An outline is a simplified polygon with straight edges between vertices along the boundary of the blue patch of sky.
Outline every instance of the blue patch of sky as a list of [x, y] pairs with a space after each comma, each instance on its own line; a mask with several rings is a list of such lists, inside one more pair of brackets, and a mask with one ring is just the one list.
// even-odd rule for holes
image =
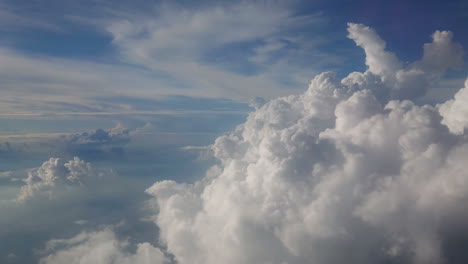
[[[108, 35], [85, 28], [74, 27], [73, 31], [68, 28], [66, 32], [60, 31], [36, 30], [24, 30], [26, 31], [12, 33], [16, 39], [14, 46], [16, 50], [44, 55], [47, 55], [55, 57], [70, 58], [93, 60], [97, 58], [101, 58], [109, 56], [116, 52], [111, 43], [112, 38]], [[12, 36], [3, 36], [7, 38]]]

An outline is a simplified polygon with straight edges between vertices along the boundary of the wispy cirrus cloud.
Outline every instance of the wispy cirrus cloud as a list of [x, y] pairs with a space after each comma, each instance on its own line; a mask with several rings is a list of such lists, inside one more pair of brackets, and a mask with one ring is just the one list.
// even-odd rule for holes
[[[285, 94], [306, 84], [312, 75], [324, 67], [329, 67], [343, 61], [340, 57], [324, 53], [320, 47], [330, 41], [330, 36], [311, 35], [306, 32], [312, 29], [319, 31], [326, 21], [321, 14], [297, 15], [294, 5], [259, 2], [222, 3], [191, 9], [169, 4], [152, 4], [146, 10], [96, 4], [96, 10], [81, 13], [77, 11], [62, 15], [60, 20], [66, 20], [67, 34], [73, 34], [73, 29], [90, 30], [110, 37], [107, 45], [115, 50], [105, 57], [85, 58], [59, 58], [51, 54], [37, 54], [10, 47], [0, 48], [0, 57], [4, 63], [0, 66], [1, 88], [5, 95], [2, 100], [3, 112], [17, 113], [32, 112], [76, 112], [117, 111], [125, 110], [125, 104], [105, 104], [95, 101], [95, 97], [130, 96], [142, 98], [158, 98], [169, 95], [181, 95], [193, 97], [228, 98], [243, 102], [257, 96], [269, 98]], [[33, 16], [55, 25], [61, 25], [56, 21]]]

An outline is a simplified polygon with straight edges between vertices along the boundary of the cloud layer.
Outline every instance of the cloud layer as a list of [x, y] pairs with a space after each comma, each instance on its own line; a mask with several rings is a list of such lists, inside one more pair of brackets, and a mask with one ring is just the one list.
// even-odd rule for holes
[[365, 73], [355, 72], [340, 81], [331, 71], [316, 75], [305, 93], [272, 100], [249, 115], [247, 121], [232, 132], [217, 139], [212, 148], [220, 164], [210, 169], [205, 178], [193, 184], [177, 183], [173, 181], [159, 181], [147, 190], [160, 210], [153, 219], [161, 231], [161, 239], [178, 263], [432, 263], [457, 263], [468, 257], [459, 247], [468, 238], [467, 215], [464, 209], [468, 198], [468, 175], [465, 168], [468, 157], [468, 141], [464, 130], [468, 125], [465, 103], [467, 87], [461, 89], [454, 99], [436, 107], [427, 105], [421, 106], [405, 99], [416, 99], [424, 95], [428, 88], [435, 85], [445, 70], [461, 66], [464, 52], [460, 45], [452, 41], [452, 32], [436, 31], [433, 36], [433, 43], [425, 44], [423, 59], [404, 67], [394, 54], [385, 50], [385, 43], [371, 28], [358, 24], [348, 24], [349, 37], [365, 50], [368, 69]]

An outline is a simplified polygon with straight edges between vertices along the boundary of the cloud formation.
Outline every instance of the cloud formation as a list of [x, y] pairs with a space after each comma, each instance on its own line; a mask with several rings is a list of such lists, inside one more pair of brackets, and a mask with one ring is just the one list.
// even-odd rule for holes
[[464, 210], [468, 196], [468, 175], [465, 168], [468, 157], [468, 142], [464, 130], [468, 125], [465, 102], [467, 88], [462, 88], [453, 100], [439, 106], [419, 105], [405, 99], [415, 99], [423, 96], [429, 86], [434, 85], [446, 69], [460, 66], [464, 52], [460, 45], [452, 41], [452, 33], [445, 31], [435, 31], [432, 43], [424, 45], [424, 54], [421, 60], [404, 67], [394, 54], [385, 50], [385, 42], [369, 27], [358, 24], [348, 24], [349, 37], [365, 50], [368, 70], [363, 73], [355, 72], [340, 81], [334, 73], [326, 72], [316, 76], [305, 93], [272, 100], [250, 114], [246, 122], [232, 132], [217, 139], [211, 149], [221, 164], [210, 169], [205, 178], [193, 184], [161, 181], [146, 189], [159, 209], [153, 220], [159, 228], [162, 241], [178, 263], [395, 263], [457, 263], [468, 258], [461, 246], [468, 237], [466, 222], [468, 215]]
[[39, 264], [53, 264], [57, 263], [86, 264], [98, 263], [103, 264], [130, 264], [134, 263], [149, 264], [160, 264], [169, 263], [164, 255], [159, 249], [154, 247], [148, 243], [141, 243], [136, 245], [136, 250], [133, 254], [128, 248], [130, 244], [126, 241], [119, 240], [111, 228], [104, 228], [103, 230], [92, 232], [83, 232], [70, 239], [59, 239], [51, 240], [47, 243], [46, 248], [42, 253], [53, 252], [60, 248], [59, 252], [48, 255], [40, 260]]
[[88, 162], [86, 162], [75, 156], [72, 160], [66, 161], [61, 158], [51, 158], [39, 167], [28, 172], [28, 177], [24, 180], [25, 184], [21, 188], [17, 198], [18, 201], [25, 201], [39, 197], [47, 197], [49, 200], [55, 198], [59, 193], [63, 193], [75, 187], [85, 186], [90, 181], [104, 177], [109, 174], [109, 172], [97, 170]]
[[394, 53], [385, 50], [387, 44], [371, 28], [360, 24], [356, 24], [348, 23], [349, 38], [355, 41], [357, 45], [363, 48], [366, 54], [366, 63], [368, 70], [363, 73], [355, 72], [351, 74], [343, 80], [343, 84], [347, 86], [357, 85], [359, 89], [373, 89], [375, 96], [386, 101], [389, 99], [409, 99], [413, 100], [425, 95], [429, 88], [436, 86], [443, 74], [449, 69], [458, 69], [462, 66], [464, 53], [465, 53], [461, 45], [453, 42], [453, 33], [448, 31], [435, 31], [432, 36], [433, 42], [424, 44], [424, 53], [422, 59], [404, 67]]
[[[324, 51], [323, 45], [334, 41], [319, 33], [325, 28], [322, 14], [298, 14], [296, 4], [275, 2], [219, 2], [208, 5], [199, 3], [189, 7], [175, 3], [141, 1], [115, 4], [111, 1], [92, 1], [88, 4], [63, 4], [60, 0], [49, 3], [18, 3], [11, 1], [2, 5], [0, 24], [5, 25], [16, 24], [15, 28], [41, 28], [64, 32], [59, 34], [49, 32], [34, 45], [23, 45], [25, 33], [18, 33], [14, 30], [5, 36], [6, 43], [0, 43], [0, 58], [4, 63], [0, 68], [0, 76], [3, 81], [0, 88], [4, 96], [0, 98], [2, 114], [35, 116], [77, 114], [123, 114], [136, 111], [135, 106], [124, 103], [106, 102], [99, 99], [124, 96], [131, 102], [132, 98], [161, 100], [166, 96], [180, 95], [193, 97], [226, 98], [244, 102], [255, 96], [274, 97], [285, 94], [306, 84], [312, 74], [324, 67], [336, 66], [344, 61], [342, 57]], [[87, 45], [76, 45], [75, 38], [82, 38], [84, 34], [96, 56], [91, 55]], [[107, 53], [102, 54], [100, 49], [109, 49]], [[312, 28], [317, 34], [308, 34]], [[55, 12], [60, 12], [62, 16], [54, 16]], [[69, 52], [63, 51], [58, 42]], [[41, 46], [50, 47], [44, 50]]]

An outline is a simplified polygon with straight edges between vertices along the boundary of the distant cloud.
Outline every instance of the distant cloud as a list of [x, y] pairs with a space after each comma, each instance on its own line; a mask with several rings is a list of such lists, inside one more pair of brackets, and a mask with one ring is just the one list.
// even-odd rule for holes
[[111, 129], [107, 130], [102, 129], [98, 129], [92, 132], [84, 132], [79, 134], [67, 135], [63, 137], [65, 141], [69, 142], [71, 144], [85, 145], [94, 144], [103, 144], [120, 143], [124, 143], [129, 141], [131, 129], [125, 128], [120, 124], [117, 124], [117, 126]]
[[100, 178], [109, 176], [111, 172], [105, 171], [101, 171], [93, 168], [91, 164], [76, 157], [72, 160], [66, 161], [60, 158], [51, 158], [47, 161], [43, 163], [41, 167], [29, 171], [28, 176], [24, 181], [26, 183], [21, 188], [17, 198], [21, 202], [40, 197], [44, 197], [49, 199], [53, 199], [60, 195], [69, 191], [73, 188], [86, 186], [90, 181], [97, 180]]
[[136, 245], [136, 252], [131, 253], [129, 249], [129, 242], [124, 240], [119, 240], [116, 236], [111, 228], [108, 227], [96, 232], [83, 232], [70, 239], [59, 239], [51, 240], [47, 243], [46, 248], [41, 254], [50, 254], [42, 259], [38, 263], [45, 264], [59, 264], [63, 263], [90, 264], [94, 263], [107, 264], [131, 264], [135, 263], [142, 264], [164, 264], [169, 262], [159, 248], [154, 247], [148, 243], [141, 243]]
[[88, 223], [88, 221], [83, 219], [79, 220], [76, 220], [74, 223], [78, 225], [84, 225]]

